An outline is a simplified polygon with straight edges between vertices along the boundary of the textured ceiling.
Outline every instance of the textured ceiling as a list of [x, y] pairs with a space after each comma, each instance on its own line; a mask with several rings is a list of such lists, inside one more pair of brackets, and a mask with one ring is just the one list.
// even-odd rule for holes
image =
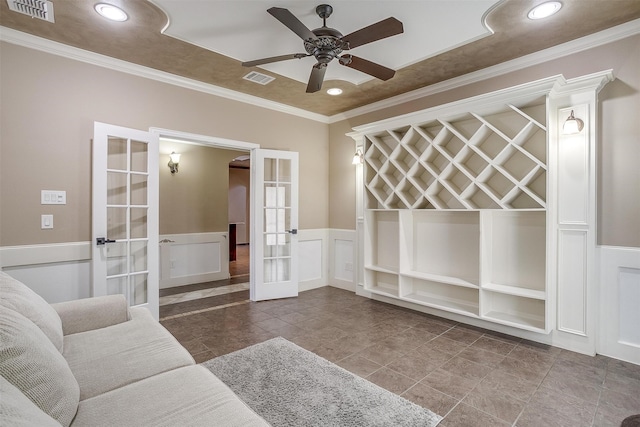
[[[378, 1], [331, 0], [333, 12], [327, 20], [327, 26], [338, 30], [345, 35], [390, 17], [394, 17], [403, 23], [404, 33], [355, 48], [350, 53], [396, 70], [425, 59], [439, 53], [491, 34], [484, 24], [483, 16], [499, 0], [440, 0], [420, 1], [410, 0]], [[288, 28], [267, 13], [266, 9], [273, 5], [271, 0], [225, 0], [188, 2], [172, 0], [152, 0], [169, 16], [169, 25], [162, 33], [241, 61], [248, 61], [266, 57], [304, 52], [303, 41]], [[276, 74], [307, 83], [311, 68], [317, 62], [311, 57], [300, 60], [288, 60], [261, 66], [271, 75]], [[309, 29], [315, 29], [323, 25], [315, 10], [319, 0], [286, 0], [277, 2], [278, 7], [287, 9]], [[334, 60], [326, 70], [325, 80], [343, 80], [357, 85], [372, 79], [369, 75], [339, 64]], [[231, 21], [211, 17], [233, 17]], [[324, 85], [325, 89], [332, 86]]]
[[[329, 116], [507, 61], [633, 20], [640, 18], [640, 0], [564, 0], [561, 11], [547, 20], [531, 21], [526, 16], [528, 11], [542, 0], [505, 0], [497, 4], [485, 17], [485, 24], [493, 30], [492, 34], [440, 53], [397, 70], [395, 77], [385, 82], [374, 79], [357, 85], [342, 80], [325, 83], [325, 88], [331, 86], [344, 88], [344, 94], [338, 97], [329, 96], [323, 91], [311, 94], [305, 93], [306, 83], [282, 76], [265, 86], [241, 79], [249, 70], [240, 65], [240, 61], [161, 33], [168, 23], [167, 14], [152, 2], [137, 0], [125, 0], [113, 1], [125, 9], [131, 18], [124, 23], [108, 22], [96, 14], [91, 1], [54, 0], [55, 16], [54, 24], [9, 11], [5, 0], [0, 2], [0, 25], [9, 28], [122, 60], [310, 111]], [[223, 29], [233, 27], [234, 16], [217, 16], [211, 20], [212, 26], [224, 24]], [[282, 4], [263, 1], [265, 8]], [[462, 5], [470, 0], [448, 0]], [[274, 19], [265, 12], [265, 22]], [[191, 0], [181, 0], [187, 6]], [[382, 2], [361, 2], [365, 4]], [[378, 21], [373, 18], [366, 22]]]

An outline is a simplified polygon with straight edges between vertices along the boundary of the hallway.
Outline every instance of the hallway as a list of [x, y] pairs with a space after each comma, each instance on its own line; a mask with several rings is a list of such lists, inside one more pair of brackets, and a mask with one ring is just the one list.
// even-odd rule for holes
[[229, 263], [230, 279], [195, 284], [169, 288], [160, 289], [160, 320], [167, 320], [178, 317], [220, 309], [237, 305], [249, 303], [250, 261], [250, 245], [237, 245], [236, 250], [236, 260]]

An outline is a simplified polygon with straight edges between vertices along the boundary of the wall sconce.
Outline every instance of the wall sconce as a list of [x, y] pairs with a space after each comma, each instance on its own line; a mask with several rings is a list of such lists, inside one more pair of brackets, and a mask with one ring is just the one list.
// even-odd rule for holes
[[353, 155], [352, 164], [355, 165], [362, 164], [363, 162], [363, 155], [362, 151], [358, 148], [354, 156]]
[[568, 117], [563, 126], [563, 134], [574, 134], [578, 133], [582, 130], [584, 126], [584, 122], [580, 119], [574, 116], [574, 112], [572, 109], [569, 117]]
[[181, 154], [173, 152], [170, 155], [170, 159], [168, 163], [168, 165], [172, 174], [177, 173], [178, 173], [178, 168]]

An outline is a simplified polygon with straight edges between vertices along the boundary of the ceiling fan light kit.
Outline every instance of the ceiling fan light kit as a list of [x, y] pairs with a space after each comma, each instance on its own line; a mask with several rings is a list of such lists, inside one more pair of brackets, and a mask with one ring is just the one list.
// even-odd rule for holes
[[395, 70], [350, 54], [340, 55], [344, 51], [395, 35], [403, 33], [403, 24], [395, 18], [391, 17], [351, 33], [345, 36], [337, 30], [326, 26], [326, 20], [332, 15], [333, 9], [329, 4], [322, 4], [316, 7], [316, 12], [323, 21], [323, 26], [314, 30], [310, 30], [287, 9], [273, 7], [266, 11], [295, 33], [303, 40], [306, 53], [298, 53], [265, 58], [241, 63], [244, 66], [249, 67], [292, 59], [299, 59], [311, 56], [315, 57], [317, 62], [312, 68], [306, 91], [308, 93], [313, 93], [321, 90], [327, 65], [336, 57], [341, 65], [349, 67], [386, 81], [394, 76]]

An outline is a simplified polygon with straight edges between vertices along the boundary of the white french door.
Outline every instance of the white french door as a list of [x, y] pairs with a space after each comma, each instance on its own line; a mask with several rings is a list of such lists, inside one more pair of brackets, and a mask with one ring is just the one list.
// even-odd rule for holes
[[254, 301], [298, 296], [298, 263], [297, 254], [298, 202], [298, 152], [256, 149], [252, 153], [251, 165], [252, 177], [252, 194], [251, 221], [253, 225], [251, 248], [251, 256], [252, 264], [250, 298]]
[[159, 314], [158, 253], [158, 135], [143, 131], [95, 122], [92, 161], [92, 296], [124, 294], [130, 306], [146, 306], [158, 320]]

